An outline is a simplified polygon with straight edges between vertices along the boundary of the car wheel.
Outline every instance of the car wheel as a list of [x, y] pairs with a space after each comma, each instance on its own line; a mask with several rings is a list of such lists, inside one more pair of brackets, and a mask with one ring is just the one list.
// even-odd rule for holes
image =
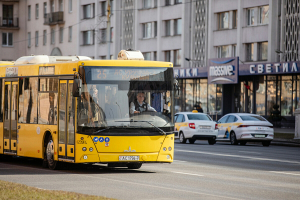
[[186, 139], [183, 132], [181, 132], [179, 137], [180, 141], [180, 143], [186, 143]]
[[262, 144], [264, 146], [269, 146], [271, 142], [269, 141], [263, 141]]
[[236, 139], [236, 136], [234, 132], [231, 132], [230, 135], [230, 141], [232, 145], [237, 145], [238, 143]]
[[208, 141], [209, 145], [214, 145], [216, 142], [216, 140], [214, 139], [209, 139]]
[[128, 169], [137, 169], [141, 168], [142, 164], [143, 163], [130, 163], [128, 164], [127, 165]]
[[189, 143], [192, 144], [194, 144], [196, 140], [194, 139], [189, 139]]
[[242, 141], [241, 143], [240, 141], [240, 145], [246, 145], [247, 142], [246, 141]]

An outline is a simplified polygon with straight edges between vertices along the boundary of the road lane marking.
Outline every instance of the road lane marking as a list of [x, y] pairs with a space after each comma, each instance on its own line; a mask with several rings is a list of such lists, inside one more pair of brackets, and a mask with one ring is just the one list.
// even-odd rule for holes
[[182, 150], [174, 150], [180, 152], [193, 153], [202, 154], [218, 156], [229, 157], [241, 158], [246, 159], [244, 158], [248, 159], [259, 160], [265, 161], [278, 162], [287, 163], [296, 164], [300, 164], [300, 162], [294, 161], [283, 160], [277, 159], [261, 158], [247, 156], [233, 155], [224, 154], [216, 153], [212, 153], [200, 151], [196, 151]]
[[289, 175], [300, 176], [300, 174], [290, 173], [284, 172], [272, 171], [268, 171], [272, 173], [284, 174]]
[[244, 153], [257, 154], [262, 154], [258, 152], [244, 151], [240, 151], [238, 152]]
[[181, 172], [171, 172], [174, 173], [186, 175], [197, 176], [201, 176], [201, 177], [205, 175], [194, 174]]
[[174, 162], [188, 162], [186, 161], [178, 160], [174, 160]]

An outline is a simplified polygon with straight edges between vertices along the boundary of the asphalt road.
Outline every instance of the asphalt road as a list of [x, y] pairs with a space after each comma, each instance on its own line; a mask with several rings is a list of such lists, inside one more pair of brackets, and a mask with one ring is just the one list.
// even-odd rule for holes
[[156, 199], [164, 200], [169, 199], [273, 199], [300, 199], [300, 147], [274, 146], [264, 147], [260, 144], [248, 144], [245, 146], [233, 146], [228, 143], [218, 143], [214, 145], [210, 145], [205, 141], [198, 141], [194, 144], [181, 144], [176, 141], [175, 148], [175, 161], [171, 164], [144, 164], [140, 170], [130, 170], [122, 168], [111, 169], [104, 166], [95, 165], [91, 166], [82, 165], [76, 166], [72, 165], [62, 170], [50, 170], [41, 167], [41, 160], [22, 158], [15, 158], [8, 160], [0, 161], [0, 179], [2, 180], [20, 183], [39, 188], [50, 190], [60, 190], [77, 192], [86, 194], [103, 196], [120, 199]]

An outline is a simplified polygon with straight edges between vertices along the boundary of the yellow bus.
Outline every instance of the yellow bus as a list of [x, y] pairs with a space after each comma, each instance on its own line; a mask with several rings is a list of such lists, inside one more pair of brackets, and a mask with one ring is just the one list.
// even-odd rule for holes
[[173, 78], [173, 64], [168, 62], [144, 61], [142, 54], [138, 51], [122, 51], [118, 54], [118, 60], [92, 60], [86, 57], [75, 56], [55, 57], [42, 55], [38, 56], [28, 56], [22, 57], [12, 63], [0, 67], [0, 131], [0, 154], [26, 157], [39, 158], [43, 160], [43, 166], [55, 169], [63, 162], [76, 163], [97, 163], [106, 164], [111, 167], [120, 166], [136, 169], [140, 168], [143, 163], [172, 163], [174, 154], [174, 99], [176, 82]]

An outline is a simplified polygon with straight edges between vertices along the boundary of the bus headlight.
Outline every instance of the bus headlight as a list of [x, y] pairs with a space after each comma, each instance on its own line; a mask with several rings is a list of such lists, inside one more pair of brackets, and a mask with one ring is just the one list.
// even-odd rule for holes
[[86, 160], [88, 157], [89, 156], [85, 155], [82, 157]]
[[168, 149], [165, 147], [164, 146], [163, 151], [166, 151]]
[[172, 147], [169, 147], [168, 150], [171, 151], [172, 149]]
[[92, 152], [93, 150], [92, 146], [91, 148], [90, 146], [89, 151]]
[[87, 149], [88, 148], [84, 147], [83, 146], [82, 151], [86, 151]]

